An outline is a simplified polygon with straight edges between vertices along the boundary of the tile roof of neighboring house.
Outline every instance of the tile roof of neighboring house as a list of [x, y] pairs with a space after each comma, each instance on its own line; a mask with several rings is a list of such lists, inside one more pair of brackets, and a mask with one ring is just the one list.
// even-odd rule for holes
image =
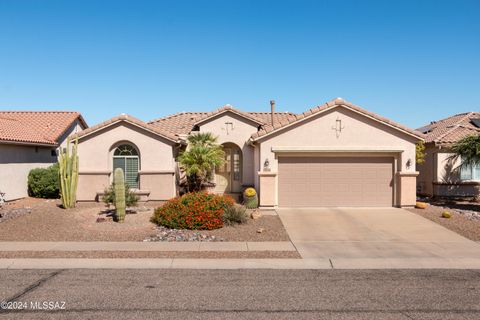
[[[229, 106], [225, 106], [224, 108], [220, 108], [213, 112], [181, 112], [166, 117], [153, 120], [148, 123], [158, 127], [163, 130], [168, 132], [173, 135], [181, 135], [190, 133], [196, 124], [222, 112], [229, 110], [255, 122], [266, 125], [271, 124], [271, 112], [246, 112], [240, 111]], [[295, 114], [287, 112], [276, 112], [274, 115], [274, 122], [279, 123], [295, 117]]]
[[322, 105], [313, 108], [301, 114], [298, 114], [293, 117], [285, 119], [272, 125], [270, 124], [264, 127], [256, 133], [252, 134], [252, 140], [256, 140], [276, 131], [291, 125], [297, 124], [303, 120], [330, 109], [340, 106], [346, 107], [361, 114], [365, 115], [377, 121], [397, 129], [420, 139], [423, 139], [423, 135], [421, 132], [414, 130], [388, 119], [366, 110], [340, 98], [339, 98], [329, 101]]
[[122, 114], [117, 116], [79, 132], [75, 136], [79, 138], [86, 136], [92, 133], [114, 124], [121, 121], [125, 121], [133, 124], [146, 130], [156, 134], [162, 137], [172, 141], [177, 141], [177, 137], [169, 132], [162, 129], [156, 126], [147, 123], [132, 116], [126, 114]]
[[84, 128], [88, 127], [81, 114], [77, 112], [59, 111], [0, 111], [0, 142], [49, 145], [56, 145], [60, 143], [59, 138], [71, 127], [74, 122], [78, 119]]
[[480, 128], [475, 125], [472, 121], [472, 119], [480, 119], [480, 112], [469, 112], [465, 113], [457, 114], [447, 118], [436, 121], [433, 121], [429, 124], [417, 130], [421, 131], [425, 133], [425, 139], [426, 143], [432, 142], [437, 145], [449, 145], [469, 135], [480, 134]]

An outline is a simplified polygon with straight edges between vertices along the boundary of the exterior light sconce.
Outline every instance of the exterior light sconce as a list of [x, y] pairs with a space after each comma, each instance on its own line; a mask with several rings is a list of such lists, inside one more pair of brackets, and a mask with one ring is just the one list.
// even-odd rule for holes
[[270, 168], [270, 164], [268, 158], [267, 158], [264, 163], [263, 170], [264, 171], [268, 171], [272, 170]]
[[409, 169], [410, 169], [410, 168], [412, 164], [412, 160], [410, 159], [408, 159], [406, 163], [406, 168]]
[[331, 128], [334, 130], [335, 130], [337, 139], [339, 137], [342, 131], [342, 130], [346, 127], [342, 126], [342, 120], [339, 118], [337, 118], [335, 124], [336, 125]]

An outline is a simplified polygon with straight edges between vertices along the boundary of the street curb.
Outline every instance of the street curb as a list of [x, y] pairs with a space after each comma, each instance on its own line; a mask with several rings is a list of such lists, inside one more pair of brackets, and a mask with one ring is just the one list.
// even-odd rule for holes
[[259, 251], [296, 251], [294, 245], [289, 241], [240, 242], [103, 242], [100, 241], [96, 242], [0, 242], [0, 252], [9, 252], [32, 251], [38, 252], [43, 251], [123, 251], [161, 252], [184, 251], [200, 252], [223, 251], [240, 251], [244, 252]]
[[320, 269], [445, 269], [480, 269], [480, 258], [458, 259], [445, 259], [441, 258], [423, 259], [364, 258], [360, 259], [331, 258], [319, 259], [193, 259], [173, 258], [151, 259], [93, 259], [62, 258], [58, 259], [0, 259], [0, 269], [126, 269]]

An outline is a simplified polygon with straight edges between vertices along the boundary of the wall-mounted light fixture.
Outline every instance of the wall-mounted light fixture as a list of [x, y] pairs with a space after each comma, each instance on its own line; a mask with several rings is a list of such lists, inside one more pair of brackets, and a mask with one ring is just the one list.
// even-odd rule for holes
[[409, 158], [406, 163], [406, 168], [409, 169], [410, 169], [410, 168], [412, 164], [412, 160]]
[[268, 158], [266, 158], [264, 162], [263, 171], [268, 171], [272, 170], [270, 168], [270, 164]]

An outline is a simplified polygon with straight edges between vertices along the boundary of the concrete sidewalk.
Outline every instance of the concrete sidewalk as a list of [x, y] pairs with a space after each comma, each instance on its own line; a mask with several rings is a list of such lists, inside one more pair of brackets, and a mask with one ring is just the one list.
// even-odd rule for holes
[[160, 259], [65, 259], [0, 259], [0, 269], [480, 269], [480, 258], [462, 259], [446, 259], [440, 258], [418, 259], [394, 259], [390, 258], [368, 259], [182, 259], [172, 258]]
[[3, 251], [13, 252], [18, 251], [138, 251], [164, 251], [168, 252], [179, 251], [240, 251], [244, 252], [259, 251], [297, 251], [290, 241], [282, 241], [280, 242], [0, 242], [0, 252]]

